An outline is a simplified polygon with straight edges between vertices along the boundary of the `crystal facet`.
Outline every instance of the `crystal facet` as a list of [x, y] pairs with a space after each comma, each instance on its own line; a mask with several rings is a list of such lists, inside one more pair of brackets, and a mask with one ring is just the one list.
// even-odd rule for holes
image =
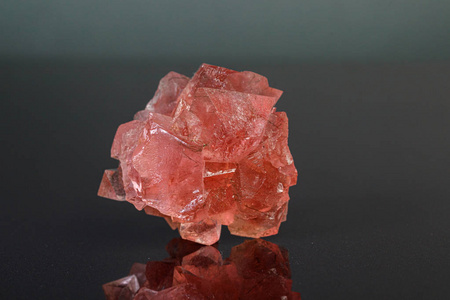
[[239, 72], [220, 67], [203, 64], [191, 79], [175, 72], [171, 72], [161, 79], [157, 91], [144, 110], [137, 112], [133, 121], [120, 125], [115, 136], [110, 155], [121, 162], [116, 170], [106, 170], [98, 192], [100, 196], [116, 200], [125, 200], [131, 203], [139, 210], [144, 210], [147, 214], [164, 217], [172, 229], [178, 229], [183, 238], [210, 246], [219, 239], [222, 225], [227, 225], [232, 234], [256, 238], [276, 234], [282, 221], [286, 221], [289, 187], [296, 184], [297, 173], [288, 145], [288, 120], [285, 112], [279, 112], [273, 107], [283, 92], [270, 87], [266, 78], [253, 72]]

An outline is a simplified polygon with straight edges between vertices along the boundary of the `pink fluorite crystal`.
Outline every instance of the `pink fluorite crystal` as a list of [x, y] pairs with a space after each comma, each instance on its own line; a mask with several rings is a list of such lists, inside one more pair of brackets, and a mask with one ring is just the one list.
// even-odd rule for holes
[[249, 240], [233, 248], [230, 257], [224, 260], [216, 247], [212, 246], [204, 246], [180, 239], [174, 239], [165, 247], [171, 256], [161, 261], [149, 261], [146, 266], [146, 281], [131, 289], [123, 284], [117, 287], [114, 294], [110, 293], [105, 287], [117, 286], [116, 282], [123, 282], [123, 279], [104, 285], [104, 289], [107, 300], [153, 300], [162, 299], [166, 300], [177, 299], [213, 299], [217, 300], [242, 299], [257, 299], [261, 300], [270, 299], [300, 300], [300, 294], [292, 291], [291, 273], [287, 250], [279, 247], [275, 244], [259, 239]]
[[148, 214], [164, 217], [171, 227], [178, 230], [183, 238], [203, 244], [211, 245], [219, 239], [222, 225], [227, 225], [232, 234], [256, 238], [276, 234], [282, 221], [286, 220], [289, 187], [296, 184], [297, 173], [288, 145], [288, 121], [285, 112], [276, 112], [274, 105], [283, 92], [269, 86], [266, 77], [248, 71], [238, 72], [220, 67], [203, 64], [191, 79], [172, 71], [161, 79], [157, 92], [145, 109], [136, 114], [133, 121], [123, 124], [118, 128], [111, 150], [111, 156], [121, 162], [116, 170], [106, 170], [98, 192], [100, 196], [116, 200], [126, 200]]

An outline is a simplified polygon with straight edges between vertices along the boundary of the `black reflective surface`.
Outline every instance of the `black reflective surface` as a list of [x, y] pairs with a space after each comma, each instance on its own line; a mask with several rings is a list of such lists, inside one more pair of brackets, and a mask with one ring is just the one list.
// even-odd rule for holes
[[[303, 299], [443, 299], [450, 293], [450, 201], [450, 64], [420, 64], [416, 65], [382, 65], [256, 66], [224, 65], [239, 70], [248, 69], [267, 76], [272, 86], [286, 91], [276, 107], [287, 111], [290, 121], [290, 145], [299, 173], [299, 184], [292, 188], [288, 219], [281, 227], [279, 234], [266, 239], [289, 249], [294, 291], [300, 291]], [[178, 236], [160, 219], [137, 212], [133, 206], [100, 198], [96, 194], [103, 170], [115, 162], [109, 158], [109, 150], [117, 126], [127, 121], [151, 98], [161, 77], [171, 70], [191, 75], [201, 63], [179, 66], [157, 66], [141, 63], [38, 62], [34, 63], [2, 63], [0, 69], [2, 137], [2, 163], [1, 256], [0, 273], [2, 278], [1, 299], [68, 299], [103, 299], [101, 285], [124, 274], [134, 262], [164, 259], [166, 241]], [[246, 239], [230, 235], [224, 227], [219, 247], [227, 258], [229, 249]]]

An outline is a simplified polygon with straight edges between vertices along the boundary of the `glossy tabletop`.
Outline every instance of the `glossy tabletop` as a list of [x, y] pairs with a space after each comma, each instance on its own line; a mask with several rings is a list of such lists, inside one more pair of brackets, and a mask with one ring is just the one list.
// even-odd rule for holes
[[[271, 85], [285, 92], [276, 107], [288, 113], [290, 130], [289, 142], [299, 174], [298, 185], [292, 188], [287, 221], [281, 225], [279, 234], [265, 239], [289, 250], [294, 290], [302, 295], [302, 299], [445, 299], [450, 292], [450, 64], [431, 63], [427, 64], [363, 65], [340, 64], [330, 65], [224, 65], [235, 70], [250, 70], [267, 76]], [[1, 299], [103, 299], [102, 284], [125, 276], [133, 263], [166, 258], [165, 245], [178, 235], [162, 219], [139, 212], [130, 204], [108, 200], [95, 196], [104, 170], [117, 164], [108, 156], [117, 125], [132, 119], [134, 113], [143, 108], [155, 91], [160, 78], [172, 70], [191, 76], [200, 64], [168, 65], [134, 62], [49, 62], [2, 62], [0, 70], [2, 132], [2, 162], [1, 257], [0, 272], [3, 284], [0, 293]], [[228, 257], [232, 248], [247, 239], [229, 235], [225, 227], [218, 247], [224, 257]]]

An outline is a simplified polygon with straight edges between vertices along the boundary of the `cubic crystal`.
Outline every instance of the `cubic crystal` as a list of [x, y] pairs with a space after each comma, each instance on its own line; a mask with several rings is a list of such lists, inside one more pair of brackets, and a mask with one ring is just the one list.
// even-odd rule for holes
[[116, 170], [106, 170], [98, 192], [100, 196], [116, 200], [125, 200], [131, 203], [139, 210], [144, 210], [147, 214], [164, 217], [172, 229], [178, 229], [182, 238], [208, 245], [214, 244], [220, 237], [221, 225], [227, 225], [232, 234], [256, 238], [276, 234], [282, 221], [286, 220], [289, 197], [289, 187], [296, 184], [297, 173], [288, 145], [288, 120], [285, 112], [276, 112], [274, 106], [283, 92], [270, 87], [265, 77], [248, 71], [239, 72], [220, 67], [203, 64], [192, 79], [172, 71], [161, 79], [157, 91], [144, 110], [137, 112], [133, 121], [123, 124], [118, 129], [111, 150], [111, 156], [121, 162]]

